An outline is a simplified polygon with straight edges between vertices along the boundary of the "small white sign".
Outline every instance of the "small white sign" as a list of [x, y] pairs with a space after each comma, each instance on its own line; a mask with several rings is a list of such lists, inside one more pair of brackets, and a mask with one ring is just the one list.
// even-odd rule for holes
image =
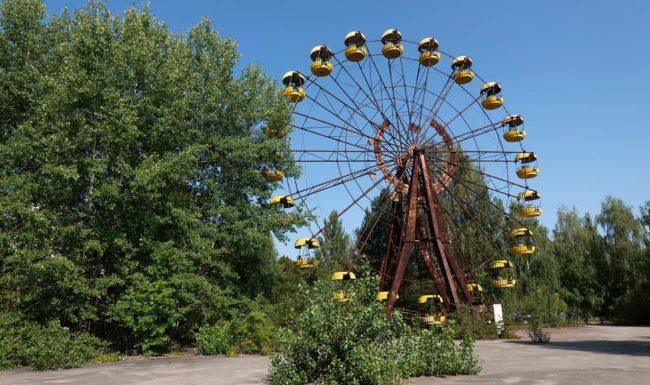
[[503, 314], [502, 305], [500, 304], [494, 304], [492, 305], [493, 309], [494, 320], [496, 327], [497, 332], [500, 336], [501, 335], [504, 329]]

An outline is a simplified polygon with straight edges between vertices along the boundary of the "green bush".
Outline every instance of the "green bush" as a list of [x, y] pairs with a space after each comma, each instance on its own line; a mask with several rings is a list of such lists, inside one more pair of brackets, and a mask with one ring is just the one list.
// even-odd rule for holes
[[230, 348], [232, 348], [235, 343], [235, 339], [232, 333], [232, 330], [230, 322], [223, 322], [213, 325], [208, 325], [201, 327], [196, 335], [196, 344], [199, 353], [205, 355], [212, 355], [227, 354]]
[[471, 335], [478, 339], [495, 339], [499, 338], [496, 327], [493, 323], [489, 323], [473, 309], [472, 305], [461, 305], [457, 311], [454, 314], [457, 320], [457, 331], [460, 336]]
[[332, 298], [331, 286], [322, 282], [305, 294], [309, 299], [307, 307], [290, 328], [282, 329], [278, 341], [278, 354], [271, 359], [270, 377], [274, 385], [298, 385], [309, 383], [335, 385], [393, 385], [401, 383], [403, 378], [425, 375], [471, 374], [480, 371], [480, 365], [473, 351], [473, 340], [467, 336], [460, 345], [456, 344], [453, 324], [433, 330], [420, 330], [412, 327], [404, 321], [399, 312], [395, 312], [390, 320], [385, 319], [385, 304], [375, 301], [377, 278], [363, 278], [347, 285], [349, 301], [340, 303]]
[[254, 309], [246, 315], [235, 320], [234, 324], [234, 328], [240, 351], [244, 353], [254, 353], [269, 354], [272, 352], [274, 339], [277, 334], [277, 327], [272, 323], [264, 312], [258, 309]]
[[75, 333], [60, 325], [58, 321], [52, 321], [45, 325], [21, 321], [19, 317], [5, 314], [0, 316], [0, 368], [4, 369], [19, 366], [30, 366], [36, 370], [42, 370], [77, 367], [93, 360], [107, 349], [106, 343], [86, 333]]
[[201, 327], [196, 335], [196, 340], [197, 348], [200, 354], [209, 355], [226, 354], [231, 355], [235, 355], [239, 353], [253, 353], [270, 354], [273, 349], [274, 338], [277, 333], [277, 328], [265, 313], [256, 305], [246, 314], [236, 316], [232, 321], [223, 321], [213, 325], [208, 325]]

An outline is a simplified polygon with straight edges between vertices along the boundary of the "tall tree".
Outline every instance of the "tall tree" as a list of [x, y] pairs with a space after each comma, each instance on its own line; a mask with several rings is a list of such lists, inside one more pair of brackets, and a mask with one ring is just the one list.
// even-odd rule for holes
[[316, 250], [315, 255], [324, 269], [330, 271], [335, 268], [343, 268], [351, 270], [353, 266], [351, 255], [351, 248], [352, 248], [350, 236], [346, 233], [341, 220], [338, 216], [337, 211], [333, 210], [324, 222], [322, 235], [319, 238], [320, 247]]
[[602, 232], [602, 237], [605, 253], [604, 265], [601, 271], [606, 274], [601, 282], [607, 286], [606, 297], [602, 309], [602, 314], [607, 317], [616, 318], [616, 309], [625, 304], [626, 300], [639, 286], [643, 281], [644, 234], [641, 223], [635, 217], [630, 207], [625, 205], [621, 199], [608, 196], [601, 206], [601, 213], [596, 217], [596, 221]]
[[14, 311], [36, 321], [60, 320], [64, 325], [93, 332], [122, 346], [144, 350], [164, 349], [172, 339], [189, 339], [196, 327], [224, 316], [233, 294], [241, 293], [252, 297], [269, 289], [270, 271], [275, 257], [270, 231], [281, 237], [289, 226], [278, 219], [277, 209], [265, 204], [275, 186], [260, 175], [262, 167], [282, 169], [287, 175], [296, 175], [286, 140], [265, 136], [263, 126], [288, 127], [291, 112], [276, 84], [256, 66], [246, 66], [236, 75], [235, 70], [239, 58], [235, 41], [219, 37], [207, 20], [203, 20], [185, 35], [174, 34], [146, 8], [127, 10], [123, 18], [111, 15], [103, 2], [93, 1], [73, 14], [46, 15], [42, 0], [7, 0], [2, 3], [0, 21], [0, 209], [4, 217], [0, 225], [0, 311]]
[[553, 232], [553, 251], [560, 267], [559, 272], [561, 284], [561, 293], [562, 297], [572, 309], [588, 313], [592, 313], [598, 309], [602, 303], [603, 290], [600, 286], [597, 269], [597, 260], [602, 258], [602, 250], [598, 235], [590, 217], [580, 218], [575, 208], [571, 210], [562, 208], [558, 210], [556, 226]]

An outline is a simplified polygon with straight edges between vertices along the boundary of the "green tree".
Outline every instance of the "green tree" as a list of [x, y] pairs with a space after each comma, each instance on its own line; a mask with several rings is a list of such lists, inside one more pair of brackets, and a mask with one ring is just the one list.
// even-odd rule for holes
[[173, 33], [146, 8], [126, 10], [123, 18], [112, 15], [102, 1], [93, 1], [71, 14], [45, 15], [43, 0], [7, 0], [2, 3], [0, 24], [0, 209], [4, 217], [0, 227], [0, 312], [18, 312], [27, 319], [43, 323], [55, 320], [74, 330], [84, 330], [109, 340], [123, 349], [164, 350], [173, 341], [189, 341], [199, 326], [226, 317], [239, 296], [253, 297], [269, 291], [275, 255], [270, 233], [280, 236], [293, 225], [280, 221], [279, 209], [266, 204], [275, 185], [261, 177], [261, 168], [282, 169], [286, 175], [296, 175], [286, 139], [267, 137], [262, 127], [288, 128], [291, 112], [277, 85], [256, 66], [245, 66], [235, 73], [239, 57], [235, 41], [220, 37], [205, 18], [183, 35]]
[[597, 261], [603, 257], [601, 243], [591, 217], [587, 215], [583, 218], [579, 217], [575, 209], [569, 210], [562, 208], [557, 213], [557, 221], [553, 234], [554, 238], [553, 251], [560, 267], [561, 294], [563, 299], [572, 309], [581, 311], [585, 313], [593, 313], [598, 310], [602, 303], [603, 291], [598, 278]]
[[641, 222], [635, 217], [630, 207], [625, 205], [622, 200], [608, 196], [601, 206], [601, 213], [596, 217], [596, 221], [602, 232], [602, 238], [605, 254], [600, 268], [601, 276], [600, 282], [607, 287], [604, 302], [601, 308], [601, 314], [606, 317], [617, 318], [617, 312], [628, 303], [631, 298], [645, 280], [644, 273], [644, 233]]
[[353, 269], [352, 260], [350, 255], [352, 246], [350, 236], [346, 233], [342, 222], [338, 217], [338, 213], [334, 210], [329, 214], [328, 218], [324, 221], [322, 234], [319, 238], [320, 247], [315, 251], [315, 255], [323, 269], [329, 272], [336, 268]]
[[355, 253], [361, 253], [366, 256], [371, 266], [374, 270], [378, 271], [382, 259], [387, 249], [388, 231], [391, 221], [391, 190], [385, 187], [371, 202], [369, 207], [365, 211], [362, 221], [359, 227], [355, 232], [356, 240]]

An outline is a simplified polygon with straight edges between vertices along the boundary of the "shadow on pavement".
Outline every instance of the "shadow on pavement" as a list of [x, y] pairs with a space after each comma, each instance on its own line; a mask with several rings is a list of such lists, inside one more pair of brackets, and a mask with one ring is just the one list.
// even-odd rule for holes
[[560, 341], [547, 343], [537, 344], [530, 341], [523, 341], [511, 340], [507, 343], [534, 346], [542, 348], [555, 349], [573, 350], [605, 354], [641, 356], [650, 356], [650, 342], [633, 340], [629, 341], [597, 340], [569, 341]]

